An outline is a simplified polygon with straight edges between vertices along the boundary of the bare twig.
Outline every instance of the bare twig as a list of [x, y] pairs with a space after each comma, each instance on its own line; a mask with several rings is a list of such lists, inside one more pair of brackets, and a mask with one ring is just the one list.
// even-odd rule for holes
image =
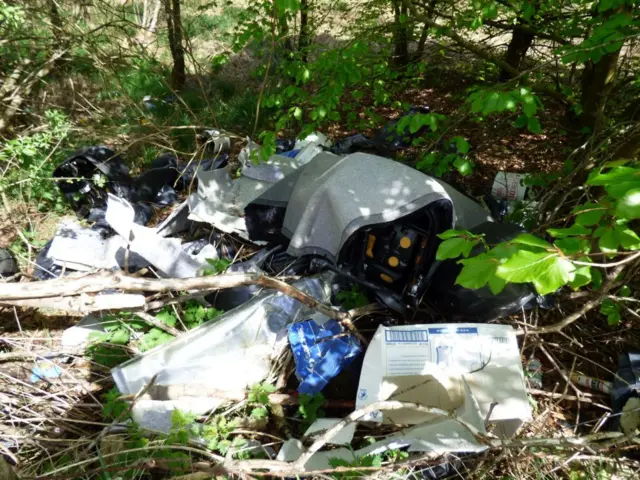
[[175, 328], [168, 325], [162, 322], [152, 315], [145, 312], [137, 312], [135, 315], [151, 325], [168, 333], [174, 336], [178, 336], [182, 333]]

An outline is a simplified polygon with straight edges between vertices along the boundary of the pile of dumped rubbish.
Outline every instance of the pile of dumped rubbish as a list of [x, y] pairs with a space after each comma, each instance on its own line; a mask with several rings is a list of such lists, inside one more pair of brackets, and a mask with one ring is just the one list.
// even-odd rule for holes
[[[357, 423], [407, 426], [358, 451], [350, 447], [357, 422], [347, 424], [327, 441], [337, 447], [312, 453], [303, 465], [306, 470], [329, 468], [329, 458], [351, 459], [394, 449], [437, 453], [475, 453], [489, 448], [483, 438], [490, 433], [502, 439], [512, 437], [532, 415], [515, 330], [510, 326], [486, 322], [550, 301], [539, 297], [530, 285], [510, 284], [497, 296], [487, 289], [469, 290], [455, 284], [460, 267], [455, 260], [437, 262], [438, 234], [453, 228], [484, 234], [489, 243], [507, 240], [524, 232], [522, 226], [499, 222], [480, 203], [446, 183], [393, 160], [369, 152], [384, 142], [360, 136], [332, 144], [322, 133], [280, 144], [277, 153], [264, 162], [254, 162], [260, 147], [249, 140], [233, 169], [229, 168], [230, 139], [219, 132], [208, 131], [204, 158], [181, 164], [174, 154], [161, 154], [144, 173], [133, 179], [120, 156], [106, 147], [89, 147], [69, 157], [55, 172], [60, 188], [83, 222], [65, 221], [37, 258], [35, 276], [41, 281], [83, 271], [114, 270], [166, 278], [188, 278], [203, 275], [214, 259], [231, 259], [230, 272], [257, 272], [286, 279], [293, 287], [338, 310], [337, 293], [355, 286], [385, 313], [369, 319], [370, 335], [357, 336], [339, 321], [283, 293], [253, 285], [223, 289], [200, 297], [202, 304], [225, 310], [224, 314], [112, 369], [113, 378], [122, 395], [145, 393], [133, 405], [132, 417], [141, 427], [157, 432], [169, 432], [174, 408], [203, 415], [242, 395], [248, 387], [273, 377], [274, 360], [288, 353], [295, 363], [295, 379], [287, 380], [301, 395], [323, 393], [342, 377], [353, 386], [353, 408], [366, 410]], [[291, 437], [273, 457], [293, 463], [308, 452], [305, 440], [338, 424], [339, 418], [323, 418], [312, 424], [301, 439]], [[523, 197], [520, 179], [501, 173], [493, 192], [497, 206]], [[638, 355], [625, 359], [625, 378], [629, 384], [638, 384]], [[365, 407], [385, 401], [401, 401], [429, 408], [369, 409]], [[620, 411], [632, 393], [627, 385], [612, 387]], [[89, 316], [72, 331], [76, 335], [102, 328]], [[427, 308], [429, 315], [416, 315]]]

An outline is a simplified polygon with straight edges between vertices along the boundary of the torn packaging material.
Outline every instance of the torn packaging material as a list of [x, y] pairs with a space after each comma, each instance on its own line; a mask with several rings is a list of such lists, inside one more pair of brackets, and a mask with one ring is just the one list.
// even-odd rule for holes
[[[104, 238], [101, 231], [83, 227], [72, 221], [64, 221], [60, 223], [46, 255], [53, 260], [54, 265], [78, 271], [89, 271], [95, 269], [117, 269], [124, 266], [127, 243], [125, 239], [117, 235], [108, 238]], [[131, 254], [128, 260], [129, 268], [136, 269], [144, 267], [149, 264], [137, 255]]]
[[190, 219], [212, 224], [221, 231], [237, 234], [244, 238], [248, 238], [244, 218], [244, 210], [247, 205], [276, 183], [297, 169], [298, 163], [293, 159], [279, 156], [275, 156], [267, 161], [255, 167], [250, 161], [243, 168], [241, 177], [233, 180], [228, 171], [224, 169], [198, 172], [198, 191], [189, 197]]
[[[175, 339], [127, 362], [111, 371], [116, 384], [123, 394], [136, 394], [157, 374], [156, 385], [209, 384], [221, 390], [236, 391], [261, 381], [268, 375], [270, 368], [269, 357], [278, 352], [280, 344], [285, 347], [286, 328], [290, 323], [309, 318], [317, 312], [281, 292], [266, 291], [245, 304], [203, 325], [183, 334]], [[225, 399], [190, 397], [174, 401], [138, 400], [133, 410], [133, 417], [142, 427], [167, 432], [171, 427], [171, 411], [176, 408], [200, 414], [215, 408], [225, 402]], [[318, 277], [309, 277], [296, 282], [292, 285], [322, 302], [328, 302], [331, 294], [332, 275], [324, 274]]]
[[322, 324], [310, 319], [303, 322], [298, 322], [288, 327], [290, 344], [293, 352], [296, 365], [296, 375], [300, 381], [298, 392], [302, 394], [314, 395], [320, 392], [327, 384], [333, 378], [345, 367], [349, 365], [362, 351], [360, 344], [356, 337], [344, 332], [340, 323], [335, 320], [328, 320]]
[[115, 231], [128, 242], [130, 251], [139, 256], [157, 268], [163, 276], [177, 278], [187, 278], [196, 276], [205, 267], [207, 258], [217, 258], [217, 253], [215, 247], [207, 246], [195, 257], [190, 255], [183, 250], [179, 239], [170, 239], [164, 238], [157, 234], [155, 230], [135, 224], [134, 219], [135, 213], [131, 205], [125, 200], [109, 194], [106, 220]]
[[[394, 396], [394, 392], [406, 390], [412, 378], [417, 386], [427, 380], [431, 383], [437, 382], [438, 388], [446, 390], [448, 396], [437, 396], [438, 402], [445, 398], [453, 407], [458, 403], [460, 387], [449, 388], [453, 383], [442, 374], [462, 376], [479, 406], [479, 416], [483, 419], [491, 412], [489, 420], [496, 425], [499, 434], [511, 437], [524, 421], [531, 419], [531, 410], [526, 392], [523, 370], [514, 330], [510, 326], [489, 324], [431, 324], [393, 327], [380, 326], [367, 350], [361, 375], [356, 402], [356, 409]], [[375, 411], [365, 420], [378, 421], [392, 420], [396, 413], [391, 416]], [[417, 393], [406, 398], [422, 403]]]
[[[477, 324], [432, 324], [395, 327], [379, 327], [366, 352], [356, 402], [356, 410], [385, 399], [409, 402], [450, 412], [458, 419], [474, 427], [482, 434], [486, 434], [485, 417], [496, 426], [496, 434], [503, 437], [512, 436], [524, 421], [531, 419], [531, 412], [526, 392], [522, 367], [514, 331], [510, 326]], [[452, 418], [426, 414], [405, 409], [382, 412], [377, 411], [363, 417], [359, 420], [413, 425], [357, 451], [344, 448], [318, 452], [311, 456], [303, 468], [308, 471], [330, 468], [329, 459], [338, 457], [348, 461], [393, 449], [407, 448], [409, 452], [430, 452], [436, 454], [481, 452], [489, 448], [473, 436], [467, 428]], [[307, 449], [297, 440], [289, 440], [282, 447], [277, 460], [296, 461]], [[327, 443], [344, 444], [351, 440], [350, 432], [343, 432]]]

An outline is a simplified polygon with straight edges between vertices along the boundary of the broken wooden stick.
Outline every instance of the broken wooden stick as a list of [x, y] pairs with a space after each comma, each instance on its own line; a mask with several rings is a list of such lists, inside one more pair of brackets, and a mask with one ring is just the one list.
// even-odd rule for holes
[[54, 298], [59, 310], [64, 310], [65, 303], [75, 311], [83, 306], [90, 311], [105, 310], [102, 303], [106, 298], [111, 310], [148, 310], [148, 303], [144, 297], [133, 295], [126, 297], [126, 305], [118, 306], [116, 302], [108, 302], [110, 295], [87, 296], [110, 290], [122, 292], [162, 292], [195, 290], [200, 291], [211, 291], [249, 285], [257, 285], [270, 289], [274, 289], [293, 298], [327, 316], [337, 320], [354, 334], [364, 345], [368, 343], [351, 322], [353, 317], [350, 312], [343, 312], [322, 302], [281, 280], [259, 273], [234, 273], [182, 279], [161, 279], [141, 278], [121, 273], [103, 272], [87, 275], [62, 278], [37, 282], [2, 284], [0, 288], [0, 305], [11, 306], [26, 306], [35, 307], [52, 305], [50, 299]]

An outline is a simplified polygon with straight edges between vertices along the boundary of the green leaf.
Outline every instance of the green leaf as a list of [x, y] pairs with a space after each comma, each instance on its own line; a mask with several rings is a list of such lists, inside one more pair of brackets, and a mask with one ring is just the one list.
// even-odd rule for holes
[[162, 311], [157, 314], [156, 314], [155, 318], [160, 321], [171, 327], [173, 327], [176, 325], [177, 321], [176, 317], [172, 314], [167, 311]]
[[139, 347], [142, 352], [145, 352], [154, 348], [158, 346], [166, 343], [174, 339], [175, 337], [157, 328], [152, 328], [149, 332], [142, 336]]
[[619, 290], [618, 295], [622, 297], [629, 297], [631, 294], [631, 290], [629, 286], [625, 285]]
[[585, 204], [574, 209], [573, 212], [578, 214], [575, 219], [575, 223], [579, 225], [585, 226], [589, 226], [598, 224], [607, 211], [607, 208], [595, 203], [590, 202]]
[[[575, 290], [576, 290], [583, 286], [587, 285], [592, 282], [591, 267], [587, 266], [582, 266], [575, 270], [575, 274], [574, 279], [569, 282], [570, 286]], [[582, 262], [586, 259], [581, 259]]]
[[476, 96], [472, 102], [472, 113], [477, 113], [481, 111], [484, 104], [484, 100], [483, 96], [479, 94], [480, 95]]
[[500, 96], [498, 92], [492, 92], [485, 97], [484, 106], [483, 104], [482, 113], [485, 115], [489, 114], [495, 111]]
[[548, 242], [533, 235], [529, 234], [522, 234], [510, 241], [513, 243], [537, 247], [544, 249], [553, 249], [553, 245]]
[[504, 288], [507, 284], [507, 282], [499, 277], [495, 275], [493, 275], [489, 280], [488, 284], [491, 291], [494, 295], [498, 295]]
[[275, 0], [275, 3], [278, 9], [278, 10], [282, 11], [289, 10], [297, 10], [300, 8], [300, 4], [299, 0]]
[[446, 240], [452, 238], [463, 236], [469, 238], [477, 237], [477, 236], [468, 231], [464, 230], [459, 230], [451, 229], [437, 235], [437, 237], [443, 240]]
[[129, 331], [124, 328], [119, 328], [111, 333], [108, 342], [113, 344], [120, 345], [124, 345], [128, 343], [130, 339], [130, 335]]
[[438, 160], [438, 154], [432, 152], [422, 157], [422, 159], [416, 164], [416, 168], [421, 171], [429, 171]]
[[255, 419], [263, 419], [268, 417], [268, 410], [265, 406], [261, 406], [252, 409], [250, 416]]
[[414, 115], [412, 115], [411, 118], [409, 125], [409, 130], [411, 134], [415, 134], [417, 132], [422, 128], [425, 123], [424, 118], [423, 120], [422, 115], [418, 114]]
[[527, 126], [528, 129], [531, 133], [538, 134], [542, 132], [541, 126], [537, 118], [533, 117], [529, 117], [528, 119]]
[[473, 239], [471, 240], [463, 238], [451, 238], [441, 243], [437, 251], [436, 256], [437, 260], [443, 260], [451, 258], [456, 258], [462, 255], [467, 258], [473, 248], [477, 244], [479, 240]]
[[620, 181], [604, 186], [608, 194], [615, 199], [619, 199], [623, 197], [631, 190], [640, 188], [640, 179], [631, 180], [627, 181]]
[[293, 114], [294, 118], [298, 120], [301, 120], [302, 116], [302, 109], [299, 107], [295, 107]]
[[626, 227], [626, 225], [616, 225], [615, 228], [618, 233], [620, 241], [620, 245], [628, 250], [636, 250], [640, 249], [640, 237], [632, 230]]
[[451, 139], [454, 143], [455, 141], [456, 148], [458, 152], [464, 154], [468, 153], [469, 149], [469, 144], [465, 138], [461, 136], [455, 136]]
[[607, 320], [609, 325], [614, 326], [618, 324], [621, 320], [620, 309], [619, 305], [612, 300], [607, 298], [602, 303], [600, 307], [600, 311], [602, 314], [607, 315]]
[[604, 230], [604, 231], [598, 242], [600, 250], [605, 253], [617, 252], [618, 248], [620, 244], [620, 235], [618, 231], [613, 228], [609, 227]]
[[562, 250], [565, 255], [574, 255], [578, 253], [587, 253], [590, 249], [590, 241], [586, 239], [573, 237], [569, 237], [558, 239], [555, 243], [555, 245]]
[[640, 172], [638, 169], [624, 166], [620, 166], [612, 169], [605, 173], [594, 172], [589, 175], [587, 182], [588, 185], [599, 186], [604, 186], [630, 180], [635, 176], [637, 177]]
[[590, 235], [592, 232], [592, 230], [587, 228], [580, 224], [574, 223], [571, 227], [567, 228], [555, 229], [547, 229], [547, 232], [552, 236], [556, 238], [564, 238], [569, 236], [586, 235]]
[[640, 218], [640, 188], [636, 188], [630, 190], [619, 199], [616, 208], [616, 216], [627, 219], [635, 219]]
[[528, 118], [527, 116], [523, 114], [518, 117], [514, 123], [514, 127], [519, 128], [525, 127], [526, 126], [528, 122]]
[[473, 170], [472, 162], [463, 157], [457, 156], [453, 163], [454, 166], [458, 171], [461, 175], [466, 176], [471, 174]]
[[527, 117], [532, 118], [535, 114], [537, 110], [537, 106], [535, 101], [535, 97], [531, 95], [528, 95], [523, 98], [523, 112]]
[[575, 268], [569, 260], [560, 257], [556, 254], [545, 252], [533, 252], [525, 250], [520, 250], [503, 264], [499, 266], [496, 271], [496, 275], [510, 282], [517, 283], [533, 283], [538, 293], [543, 294], [551, 293], [571, 281], [574, 277]]
[[455, 283], [469, 289], [476, 289], [484, 287], [495, 275], [496, 270], [500, 264], [499, 260], [486, 253], [459, 262], [464, 266], [457, 278]]

